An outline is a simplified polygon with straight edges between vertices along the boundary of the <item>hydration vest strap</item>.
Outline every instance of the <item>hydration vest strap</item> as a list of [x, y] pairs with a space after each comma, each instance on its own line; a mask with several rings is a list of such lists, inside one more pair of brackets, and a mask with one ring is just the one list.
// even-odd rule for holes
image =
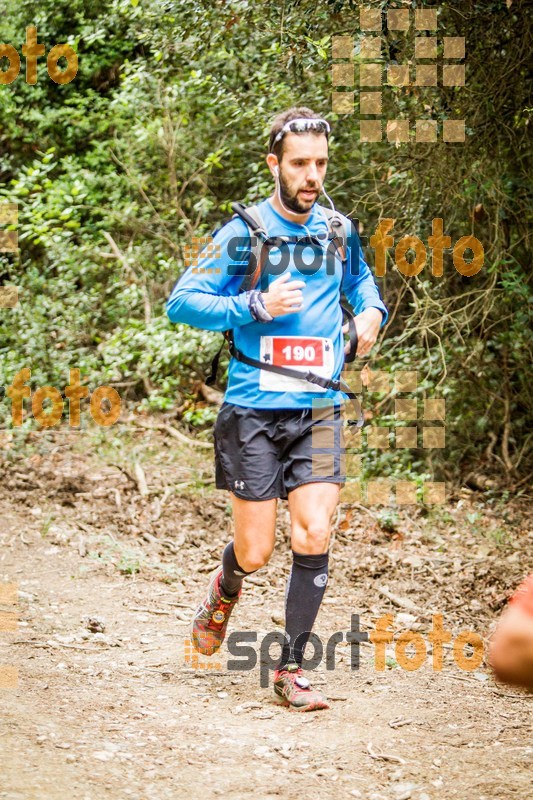
[[272, 364], [265, 363], [257, 359], [252, 358], [246, 355], [235, 346], [232, 331], [228, 337], [230, 353], [233, 357], [242, 362], [254, 367], [285, 376], [307, 381], [320, 386], [325, 389], [332, 389], [336, 391], [340, 391], [340, 381], [326, 378], [310, 371], [304, 372], [287, 367], [283, 367]]
[[268, 242], [269, 238], [265, 225], [257, 205], [246, 208], [240, 203], [233, 203], [232, 208], [236, 216], [239, 216], [246, 224], [251, 232], [251, 246], [250, 255], [244, 276], [239, 288], [239, 292], [247, 291], [254, 288], [260, 278], [266, 258], [269, 246]]
[[350, 342], [350, 347], [349, 351], [344, 358], [345, 363], [350, 363], [354, 361], [357, 355], [358, 337], [353, 314], [341, 302], [341, 306], [343, 314], [343, 318], [346, 317], [348, 322], [348, 331]]

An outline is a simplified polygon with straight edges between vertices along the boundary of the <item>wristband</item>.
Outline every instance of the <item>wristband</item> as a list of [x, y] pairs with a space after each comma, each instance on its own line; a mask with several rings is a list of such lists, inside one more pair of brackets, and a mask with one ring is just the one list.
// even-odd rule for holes
[[271, 322], [273, 318], [266, 309], [261, 291], [252, 290], [247, 292], [248, 307], [252, 316], [255, 321], [264, 323]]

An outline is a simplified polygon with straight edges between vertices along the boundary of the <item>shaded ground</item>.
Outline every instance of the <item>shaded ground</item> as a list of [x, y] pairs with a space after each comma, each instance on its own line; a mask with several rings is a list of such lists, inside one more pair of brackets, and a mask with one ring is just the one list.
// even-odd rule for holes
[[[457, 668], [451, 647], [446, 647], [442, 672], [431, 670], [431, 654], [416, 672], [400, 668], [395, 646], [388, 647], [386, 671], [374, 669], [374, 645], [362, 645], [360, 670], [350, 669], [350, 647], [338, 645], [335, 671], [327, 671], [323, 662], [312, 677], [331, 697], [331, 711], [300, 716], [274, 704], [271, 687], [261, 688], [258, 667], [250, 671], [228, 670], [228, 652], [224, 646], [214, 671], [203, 658], [195, 668], [187, 659], [185, 644], [189, 617], [231, 531], [227, 495], [212, 488], [212, 452], [178, 443], [162, 433], [138, 428], [127, 441], [102, 437], [88, 452], [86, 437], [36, 434], [15, 457], [8, 437], [3, 442], [6, 458], [0, 468], [0, 581], [19, 584], [19, 630], [0, 633], [0, 663], [19, 668], [19, 688], [0, 689], [0, 798], [58, 800], [72, 793], [81, 800], [124, 797], [145, 800], [197, 797], [358, 797], [370, 800], [438, 800], [445, 798], [500, 800], [529, 797], [533, 775], [533, 696], [494, 683], [484, 664], [470, 672]], [[365, 630], [383, 613], [394, 613], [395, 629], [428, 634], [432, 613], [441, 613], [454, 637], [465, 628], [485, 636], [512, 589], [533, 564], [533, 548], [523, 501], [507, 502], [465, 490], [444, 507], [392, 511], [342, 505], [336, 518], [331, 579], [316, 629], [324, 643], [334, 632], [349, 630], [351, 613], [359, 613]], [[282, 624], [284, 586], [289, 567], [286, 503], [279, 504], [279, 541], [271, 564], [247, 582], [245, 595], [234, 615], [232, 629], [256, 631], [259, 639]]]

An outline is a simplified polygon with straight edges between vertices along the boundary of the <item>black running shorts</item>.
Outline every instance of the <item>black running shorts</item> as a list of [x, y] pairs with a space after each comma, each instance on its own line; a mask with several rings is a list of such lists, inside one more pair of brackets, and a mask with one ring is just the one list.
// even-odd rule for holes
[[331, 405], [320, 408], [270, 410], [247, 408], [224, 402], [219, 412], [214, 429], [215, 445], [216, 488], [232, 491], [237, 497], [248, 500], [287, 499], [288, 492], [305, 483], [318, 482], [344, 483], [344, 438], [343, 421], [340, 407]]

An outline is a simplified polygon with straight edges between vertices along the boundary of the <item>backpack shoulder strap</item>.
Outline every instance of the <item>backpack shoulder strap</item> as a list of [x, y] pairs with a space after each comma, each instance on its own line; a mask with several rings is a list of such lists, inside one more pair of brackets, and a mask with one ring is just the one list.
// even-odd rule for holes
[[346, 228], [343, 220], [338, 211], [321, 205], [318, 206], [326, 218], [328, 229], [328, 238], [335, 243], [343, 264], [343, 270], [345, 269], [347, 261], [347, 237]]
[[268, 233], [264, 224], [258, 205], [254, 205], [246, 207], [242, 204], [237, 202], [230, 204], [234, 212], [234, 217], [238, 216], [246, 223], [253, 233], [263, 240], [268, 238]]
[[[345, 223], [339, 213], [333, 209], [320, 206], [326, 217], [328, 225], [329, 237], [331, 241], [335, 242], [337, 249], [342, 261], [343, 271], [343, 280], [346, 273], [347, 265], [347, 235]], [[350, 346], [349, 352], [345, 356], [345, 362], [348, 363], [355, 360], [358, 346], [358, 338], [353, 315], [349, 308], [342, 302], [342, 283], [341, 281], [340, 292], [340, 303], [343, 315], [343, 320], [346, 318], [348, 322]]]
[[254, 287], [259, 278], [262, 267], [264, 263], [266, 252], [266, 244], [269, 238], [268, 233], [261, 214], [258, 205], [254, 205], [247, 207], [240, 203], [233, 203], [232, 208], [236, 216], [240, 217], [246, 224], [250, 230], [251, 234], [251, 242], [250, 255], [246, 270], [243, 279], [239, 288], [239, 292], [246, 291]]

